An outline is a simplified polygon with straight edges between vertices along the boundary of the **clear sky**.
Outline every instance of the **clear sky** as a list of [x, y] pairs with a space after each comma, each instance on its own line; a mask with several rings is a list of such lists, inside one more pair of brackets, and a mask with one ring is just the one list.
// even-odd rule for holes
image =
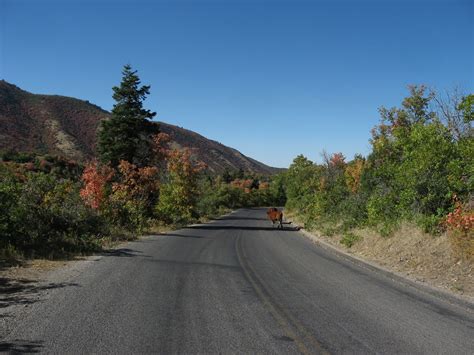
[[474, 92], [474, 0], [274, 1], [270, 0], [146, 1], [0, 0], [0, 77], [32, 93], [60, 94], [88, 100], [108, 110], [113, 106], [111, 87], [119, 83], [123, 64], [129, 63], [138, 71], [143, 83], [151, 85], [151, 94], [144, 106], [158, 112], [157, 119], [190, 129], [235, 148], [247, 155], [273, 166], [287, 167], [298, 153], [319, 161], [322, 149], [332, 152], [340, 151], [350, 159], [356, 153], [368, 154], [370, 130], [379, 121], [377, 107], [398, 105], [407, 92], [406, 85], [423, 83], [443, 90], [459, 86], [467, 92]]

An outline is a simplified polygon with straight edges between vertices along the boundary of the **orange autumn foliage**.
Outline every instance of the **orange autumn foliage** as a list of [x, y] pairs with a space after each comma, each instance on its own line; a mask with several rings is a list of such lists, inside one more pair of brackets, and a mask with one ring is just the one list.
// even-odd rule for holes
[[238, 188], [242, 190], [246, 193], [250, 193], [253, 181], [252, 179], [235, 179], [229, 184], [233, 187]]
[[345, 158], [343, 154], [341, 153], [335, 153], [331, 156], [330, 161], [330, 163], [332, 166], [341, 167], [345, 165]]
[[459, 202], [455, 196], [455, 207], [454, 211], [450, 213], [446, 216], [445, 223], [447, 228], [453, 230], [457, 230], [466, 233], [470, 231], [474, 230], [474, 211], [468, 209]]
[[258, 189], [261, 190], [265, 190], [269, 188], [270, 184], [267, 182], [261, 182], [259, 185]]
[[118, 193], [127, 197], [128, 198], [145, 199], [152, 194], [157, 193], [159, 185], [158, 172], [158, 168], [154, 167], [147, 167], [139, 168], [135, 165], [123, 160], [121, 160], [118, 166], [118, 169], [121, 175], [120, 181], [113, 183], [112, 190], [114, 193]]
[[102, 166], [97, 163], [97, 161], [92, 161], [86, 165], [81, 178], [84, 184], [83, 188], [80, 191], [80, 196], [87, 205], [94, 209], [99, 209], [103, 204], [106, 198], [106, 185], [110, 182], [114, 175], [114, 170], [108, 166]]
[[170, 174], [178, 174], [184, 179], [191, 177], [202, 171], [206, 166], [202, 161], [194, 162], [192, 158], [192, 151], [186, 147], [185, 149], [181, 150], [176, 149], [168, 150], [167, 157], [168, 164], [167, 164]]
[[170, 151], [169, 144], [171, 140], [171, 138], [168, 134], [164, 133], [157, 133], [153, 138], [153, 148], [154, 158], [157, 163], [163, 162], [164, 161], [169, 157]]
[[462, 205], [455, 195], [454, 199], [455, 201], [455, 207], [454, 211], [448, 214], [445, 219], [445, 225], [448, 230], [448, 235], [454, 250], [459, 256], [464, 256], [470, 259], [474, 259], [474, 210], [467, 205]]

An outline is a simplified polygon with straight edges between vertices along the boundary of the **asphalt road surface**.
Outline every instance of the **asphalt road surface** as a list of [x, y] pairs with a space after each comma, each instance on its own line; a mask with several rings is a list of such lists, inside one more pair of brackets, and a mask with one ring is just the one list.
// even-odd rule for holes
[[[3, 315], [4, 334], [0, 340], [0, 350], [6, 352], [89, 353], [319, 353], [381, 353], [474, 354], [474, 317], [472, 309], [440, 299], [424, 291], [393, 280], [383, 274], [358, 265], [312, 243], [288, 225], [285, 230], [275, 230], [267, 220], [264, 209], [243, 209], [210, 223], [187, 228], [164, 235], [149, 237], [95, 259], [60, 284], [51, 283], [32, 289], [30, 293], [39, 292], [35, 299], [16, 306], [14, 313]], [[3, 307], [9, 307], [8, 301], [21, 303], [22, 298], [4, 297]]]

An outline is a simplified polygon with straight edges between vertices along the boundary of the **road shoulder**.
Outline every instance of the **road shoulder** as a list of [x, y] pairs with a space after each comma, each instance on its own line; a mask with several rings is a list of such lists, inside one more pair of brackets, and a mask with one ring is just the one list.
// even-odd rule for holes
[[377, 263], [363, 258], [347, 251], [342, 248], [329, 243], [320, 237], [301, 227], [300, 226], [299, 235], [308, 239], [315, 244], [324, 249], [360, 267], [383, 275], [391, 279], [396, 282], [401, 283], [405, 285], [454, 305], [460, 306], [465, 308], [474, 313], [474, 297], [456, 294], [448, 290], [437, 287], [405, 274], [385, 267]]

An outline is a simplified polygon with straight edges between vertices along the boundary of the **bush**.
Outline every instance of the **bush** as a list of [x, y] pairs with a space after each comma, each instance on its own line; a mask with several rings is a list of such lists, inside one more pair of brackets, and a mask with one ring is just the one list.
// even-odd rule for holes
[[143, 232], [147, 226], [149, 217], [148, 207], [145, 201], [138, 199], [132, 199], [123, 191], [116, 191], [110, 195], [105, 206], [102, 207], [101, 214], [107, 220], [109, 224], [124, 229], [128, 232], [135, 232], [139, 234]]
[[351, 248], [357, 241], [361, 239], [360, 237], [352, 233], [348, 232], [346, 233], [345, 233], [340, 241], [340, 243], [344, 245], [349, 248]]
[[444, 218], [436, 215], [420, 215], [417, 219], [417, 223], [419, 227], [421, 227], [424, 232], [427, 233], [434, 235], [439, 235], [443, 230], [442, 221], [443, 223]]
[[220, 182], [215, 182], [212, 177], [206, 177], [200, 181], [199, 192], [200, 190], [200, 195], [196, 206], [198, 215], [205, 217], [215, 217], [219, 215], [222, 211], [231, 208], [225, 202], [224, 195], [221, 190]]
[[195, 220], [198, 216], [197, 209], [197, 198], [199, 194], [198, 185], [200, 171], [205, 167], [201, 163], [197, 163], [193, 161], [190, 150], [186, 149], [182, 151], [178, 150], [169, 151], [167, 164], [168, 168], [167, 183], [161, 187], [159, 200], [155, 208], [156, 217], [168, 223], [180, 224]]
[[160, 198], [155, 211], [157, 218], [169, 224], [183, 224], [194, 220], [198, 217], [195, 209], [194, 201], [191, 201], [190, 196], [184, 194], [180, 186], [174, 186], [170, 183], [163, 185], [160, 191]]
[[450, 240], [455, 254], [462, 258], [474, 259], [474, 209], [472, 204], [466, 203], [464, 204], [456, 198], [454, 199], [455, 203], [455, 207], [453, 212], [449, 213], [445, 219], [445, 225], [448, 230]]
[[397, 208], [397, 199], [394, 192], [385, 192], [381, 190], [376, 190], [370, 197], [367, 203], [367, 209], [368, 223], [373, 226], [383, 223], [387, 221], [393, 221], [399, 219], [399, 214]]
[[0, 194], [4, 195], [1, 208], [10, 212], [3, 215], [0, 224], [2, 238], [1, 245], [2, 249], [14, 248], [26, 256], [33, 256], [37, 255], [49, 257], [65, 256], [72, 253], [94, 250], [98, 247], [100, 238], [107, 234], [108, 230], [103, 220], [92, 210], [84, 205], [79, 195], [79, 184], [69, 180], [61, 180], [45, 173], [29, 173], [22, 177], [23, 181], [3, 175], [0, 187]]
[[378, 224], [375, 229], [382, 237], [390, 237], [396, 230], [399, 226], [399, 220], [395, 220], [391, 221], [387, 220]]
[[331, 226], [325, 226], [322, 230], [323, 235], [330, 237], [334, 236], [337, 232], [337, 228], [335, 228]]

